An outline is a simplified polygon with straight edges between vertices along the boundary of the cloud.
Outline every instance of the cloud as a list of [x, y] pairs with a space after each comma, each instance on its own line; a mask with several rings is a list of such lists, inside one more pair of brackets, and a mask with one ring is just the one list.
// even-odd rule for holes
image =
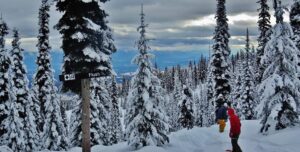
[[[147, 33], [148, 37], [155, 39], [151, 44], [153, 49], [158, 50], [166, 50], [164, 51], [175, 50], [181, 51], [188, 50], [207, 50], [212, 41], [211, 39], [214, 32], [215, 24], [214, 16], [216, 9], [216, 0], [111, 0], [106, 3], [101, 5], [109, 15], [108, 19], [110, 27], [113, 29], [115, 42], [118, 50], [136, 50], [135, 43], [139, 36], [136, 30], [139, 24], [140, 16], [140, 6], [143, 2], [146, 15], [146, 22], [150, 24]], [[36, 39], [38, 31], [38, 11], [41, 1], [39, 0], [0, 0], [0, 12], [2, 12], [5, 20], [11, 28], [15, 27], [19, 29], [22, 37], [22, 47], [29, 51], [36, 51]], [[256, 40], [256, 35], [258, 35], [257, 24], [258, 15], [257, 10], [259, 6], [256, 1], [244, 0], [227, 0], [226, 3], [231, 37], [230, 42], [232, 48], [242, 47], [246, 28], [248, 27], [254, 44]], [[52, 28], [58, 21], [62, 14], [56, 11], [53, 4], [50, 13], [51, 16], [50, 21], [50, 42], [53, 50], [60, 50], [61, 42], [60, 35], [57, 30]], [[284, 4], [291, 4], [294, 0], [285, 0]], [[285, 14], [285, 20], [288, 21], [288, 14]], [[11, 40], [11, 35], [7, 37]], [[271, 22], [274, 23], [274, 17]], [[10, 45], [8, 40], [7, 45]]]

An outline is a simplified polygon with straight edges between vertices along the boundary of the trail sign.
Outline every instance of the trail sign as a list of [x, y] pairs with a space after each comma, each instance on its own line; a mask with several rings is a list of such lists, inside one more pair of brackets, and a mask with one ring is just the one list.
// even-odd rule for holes
[[109, 75], [107, 74], [108, 72], [106, 71], [96, 71], [88, 73], [84, 73], [68, 74], [60, 75], [59, 78], [60, 81], [71, 81], [84, 79], [93, 78], [99, 77], [103, 77]]
[[91, 152], [90, 135], [90, 90], [90, 78], [102, 77], [107, 76], [108, 71], [93, 71], [95, 72], [85, 73], [67, 74], [61, 75], [59, 76], [59, 80], [62, 81], [68, 81], [81, 80], [81, 86], [82, 104], [82, 127], [81, 125], [82, 131], [82, 152]]

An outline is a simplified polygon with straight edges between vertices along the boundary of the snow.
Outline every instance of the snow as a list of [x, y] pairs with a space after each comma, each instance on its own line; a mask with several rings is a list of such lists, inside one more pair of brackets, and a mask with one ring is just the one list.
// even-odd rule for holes
[[88, 3], [94, 1], [92, 0], [82, 0], [83, 2]]
[[300, 15], [297, 15], [293, 17], [293, 20], [299, 22], [300, 20]]
[[85, 35], [81, 32], [77, 32], [72, 35], [72, 39], [77, 39], [81, 41], [84, 41], [82, 40], [86, 39], [87, 36]]
[[70, 122], [72, 113], [72, 110], [68, 110], [67, 112], [66, 110], [66, 114], [68, 122]]
[[[228, 122], [224, 133], [219, 133], [217, 124], [209, 128], [201, 128], [195, 127], [189, 130], [184, 129], [174, 133], [170, 134], [170, 143], [162, 147], [150, 146], [145, 147], [136, 151], [137, 152], [221, 152], [227, 149], [231, 149], [231, 144], [229, 136], [228, 137], [230, 124]], [[249, 121], [242, 121], [242, 133], [240, 137], [239, 143], [243, 151], [248, 152], [294, 152], [299, 151], [300, 147], [299, 142], [300, 130], [300, 126], [295, 127], [272, 133], [267, 136], [260, 134], [258, 131], [261, 126], [257, 120], [253, 120]], [[127, 152], [132, 151], [125, 141], [124, 142], [111, 146], [96, 146], [92, 147], [92, 152]], [[81, 148], [76, 147], [69, 150], [68, 152], [81, 152]], [[45, 150], [40, 152], [46, 152]]]
[[[91, 20], [85, 17], [82, 17], [88, 22], [88, 26], [86, 26], [90, 29], [97, 31], [102, 28], [100, 27], [102, 26], [100, 26], [96, 24]], [[92, 0], [88, 0], [90, 1]]]
[[83, 50], [84, 55], [87, 56], [92, 59], [97, 60], [95, 61], [100, 61], [100, 57], [101, 59], [100, 55], [95, 52], [93, 48], [87, 47]]
[[14, 152], [10, 149], [8, 148], [10, 147], [4, 146], [0, 146], [0, 152]]

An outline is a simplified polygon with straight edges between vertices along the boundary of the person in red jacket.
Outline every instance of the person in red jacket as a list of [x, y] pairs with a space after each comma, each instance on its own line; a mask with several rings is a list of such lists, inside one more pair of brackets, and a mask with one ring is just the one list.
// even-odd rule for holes
[[240, 136], [241, 130], [241, 125], [240, 120], [236, 114], [235, 113], [233, 108], [229, 107], [228, 107], [227, 111], [229, 116], [230, 124], [231, 128], [230, 126], [230, 131], [229, 135], [231, 139], [232, 147], [232, 152], [242, 152], [242, 151], [239, 145], [238, 144], [239, 134]]

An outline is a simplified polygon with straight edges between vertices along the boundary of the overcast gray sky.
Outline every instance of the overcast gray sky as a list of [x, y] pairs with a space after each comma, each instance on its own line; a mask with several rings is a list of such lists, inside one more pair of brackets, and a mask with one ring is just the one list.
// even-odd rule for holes
[[[102, 4], [101, 8], [104, 8], [109, 15], [108, 19], [110, 27], [113, 29], [115, 42], [118, 50], [135, 50], [134, 44], [138, 36], [136, 29], [139, 23], [140, 5], [144, 3], [146, 18], [146, 22], [150, 25], [148, 29], [148, 37], [155, 39], [151, 44], [152, 50], [173, 51], [200, 50], [201, 51], [207, 50], [208, 46], [211, 42], [215, 24], [214, 15], [216, 8], [216, 0], [111, 0], [105, 4]], [[38, 10], [41, 0], [0, 0], [0, 12], [2, 12], [4, 20], [6, 21], [11, 29], [15, 27], [20, 30], [22, 38], [22, 46], [25, 50], [32, 51], [37, 51], [35, 46], [37, 42], [36, 38], [38, 31]], [[254, 44], [256, 43], [257, 27], [257, 8], [260, 6], [255, 2], [258, 0], [227, 0], [226, 6], [229, 20], [230, 32], [232, 36], [230, 41], [232, 50], [236, 50], [243, 45], [245, 32], [248, 26]], [[50, 19], [51, 33], [50, 39], [53, 50], [60, 50], [61, 41], [59, 33], [53, 27], [57, 22], [61, 15], [55, 10], [55, 6], [53, 5], [50, 13], [51, 17]], [[285, 0], [282, 2], [290, 7], [293, 0]], [[285, 20], [288, 21], [288, 14], [285, 14]], [[7, 44], [11, 40], [10, 35]]]

